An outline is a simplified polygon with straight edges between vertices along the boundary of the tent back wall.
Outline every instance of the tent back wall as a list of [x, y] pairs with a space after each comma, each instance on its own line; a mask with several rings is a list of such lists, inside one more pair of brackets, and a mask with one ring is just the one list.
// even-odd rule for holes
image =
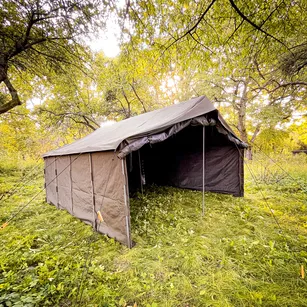
[[[51, 157], [45, 158], [45, 175], [47, 202], [53, 204], [62, 209], [64, 209], [85, 222], [92, 225], [99, 232], [115, 238], [119, 241], [129, 246], [130, 244], [130, 230], [127, 226], [130, 222], [130, 213], [127, 204], [127, 195], [125, 171], [122, 160], [118, 159], [114, 152], [98, 152], [78, 155]], [[97, 211], [100, 211], [104, 222], [100, 222], [97, 218]]]
[[[165, 185], [191, 189], [202, 190], [203, 150], [202, 144], [203, 134], [203, 127], [199, 126], [190, 126], [163, 142], [151, 145], [146, 145], [140, 150], [141, 160], [144, 168], [143, 172], [147, 184]], [[243, 196], [243, 175], [240, 176], [239, 172], [242, 160], [237, 148], [234, 144], [229, 141], [225, 135], [218, 133], [216, 127], [206, 127], [205, 158], [205, 190], [209, 191], [232, 194], [236, 196]], [[133, 167], [131, 168], [131, 159], [127, 158], [128, 162], [129, 184], [132, 190], [140, 186], [140, 172], [137, 153], [133, 153], [132, 158]]]

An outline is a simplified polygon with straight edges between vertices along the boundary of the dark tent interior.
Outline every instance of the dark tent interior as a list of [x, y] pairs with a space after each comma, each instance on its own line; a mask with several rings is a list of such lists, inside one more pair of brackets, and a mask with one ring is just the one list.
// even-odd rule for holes
[[[130, 153], [127, 157], [127, 163], [129, 190], [131, 196], [136, 192], [141, 190], [145, 186], [153, 184], [161, 186], [170, 186], [198, 190], [203, 190], [203, 157], [205, 161], [204, 169], [205, 191], [231, 194], [235, 196], [243, 196], [243, 161], [241, 155], [244, 149], [239, 149], [234, 143], [230, 141], [226, 135], [219, 133], [216, 126], [189, 126], [165, 140], [159, 143], [151, 144], [147, 144], [137, 151]], [[203, 145], [203, 134], [205, 132], [205, 142]], [[203, 156], [203, 148], [205, 149]]]

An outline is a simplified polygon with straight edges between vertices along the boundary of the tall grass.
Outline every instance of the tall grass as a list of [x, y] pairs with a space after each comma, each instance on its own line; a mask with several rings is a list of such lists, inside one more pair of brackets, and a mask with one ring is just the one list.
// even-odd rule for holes
[[[0, 251], [0, 306], [192, 306], [306, 306], [307, 288], [306, 280], [301, 277], [300, 268], [307, 265], [307, 198], [306, 194], [307, 170], [306, 157], [274, 157], [295, 180], [283, 174], [282, 170], [268, 160], [258, 155], [253, 162], [247, 162], [255, 177], [257, 185], [246, 167], [245, 198], [237, 198], [227, 195], [206, 193], [205, 202], [206, 206], [205, 217], [201, 216], [202, 193], [198, 192], [167, 187], [151, 187], [131, 201], [132, 236], [137, 245], [130, 250], [112, 239], [93, 232], [91, 228], [67, 213], [45, 203], [42, 197], [35, 201], [8, 226], [0, 232], [2, 247]], [[2, 223], [37, 191], [43, 186], [41, 175], [27, 185], [25, 189], [0, 204], [0, 222]], [[9, 175], [0, 177], [1, 192], [18, 180], [21, 172], [14, 172]], [[274, 215], [280, 226], [275, 222]]]

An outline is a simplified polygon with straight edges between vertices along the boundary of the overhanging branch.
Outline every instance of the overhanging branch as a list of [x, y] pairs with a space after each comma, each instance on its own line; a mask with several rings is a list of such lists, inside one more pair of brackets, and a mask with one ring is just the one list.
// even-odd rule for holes
[[208, 7], [207, 8], [202, 14], [194, 25], [194, 26], [189, 29], [183, 34], [179, 37], [174, 40], [171, 44], [167, 46], [165, 50], [164, 49], [163, 54], [176, 43], [182, 39], [186, 36], [190, 34], [192, 37], [192, 34], [193, 32], [204, 18], [205, 16], [216, 1], [217, 0], [212, 0]]
[[269, 33], [261, 28], [261, 27], [264, 23], [260, 26], [259, 26], [249, 19], [238, 7], [234, 2], [234, 0], [229, 0], [229, 1], [231, 5], [234, 9], [239, 15], [241, 18], [247, 22], [257, 30], [261, 32], [271, 38], [278, 42], [282, 45], [288, 50], [291, 52], [291, 50], [286, 46], [284, 42], [283, 42], [279, 39]]
[[[271, 83], [277, 83], [277, 86], [275, 88], [271, 89], [269, 89], [265, 86], [252, 89], [252, 91], [259, 91], [263, 90], [269, 93], [272, 93], [282, 88], [285, 88], [295, 86], [307, 86], [307, 82], [301, 81], [291, 82], [283, 83], [279, 83], [275, 80], [271, 80], [270, 84]], [[267, 84], [268, 86], [268, 83]]]

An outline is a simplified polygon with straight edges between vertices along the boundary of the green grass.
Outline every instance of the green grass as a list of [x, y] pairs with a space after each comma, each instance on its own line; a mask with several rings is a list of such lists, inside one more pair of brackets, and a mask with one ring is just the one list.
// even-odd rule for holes
[[[0, 306], [185, 306], [307, 306], [307, 282], [300, 275], [301, 264], [307, 267], [307, 196], [304, 190], [307, 184], [307, 157], [285, 158], [280, 163], [295, 178], [296, 182], [286, 177], [282, 171], [271, 162], [259, 159], [248, 164], [255, 174], [258, 184], [256, 185], [246, 169], [245, 198], [237, 198], [227, 195], [206, 193], [206, 215], [201, 218], [201, 204], [202, 196], [200, 192], [170, 188], [154, 187], [147, 189], [146, 194], [131, 201], [132, 235], [137, 244], [131, 251], [112, 239], [93, 232], [90, 226], [44, 202], [43, 194], [21, 213], [4, 229], [0, 231]], [[41, 175], [32, 180], [21, 192], [0, 203], [0, 224], [32, 197], [42, 187], [43, 181]], [[9, 190], [20, 178], [24, 178], [29, 170], [6, 170], [0, 176], [0, 193]], [[278, 229], [268, 205], [272, 210], [282, 229]]]

